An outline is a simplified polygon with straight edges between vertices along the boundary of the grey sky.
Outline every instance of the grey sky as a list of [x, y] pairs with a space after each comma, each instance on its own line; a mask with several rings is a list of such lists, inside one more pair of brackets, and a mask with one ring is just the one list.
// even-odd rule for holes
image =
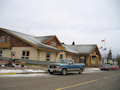
[[0, 0], [0, 27], [6, 28], [17, 31], [37, 36], [56, 35], [58, 35], [57, 36], [61, 42], [65, 42], [67, 44], [71, 44], [74, 40], [76, 44], [98, 44], [99, 47], [103, 45], [101, 42], [102, 38], [106, 40], [107, 53], [112, 46], [112, 51], [114, 56], [118, 55], [116, 53], [120, 54], [120, 40], [119, 42], [120, 36], [120, 0]]

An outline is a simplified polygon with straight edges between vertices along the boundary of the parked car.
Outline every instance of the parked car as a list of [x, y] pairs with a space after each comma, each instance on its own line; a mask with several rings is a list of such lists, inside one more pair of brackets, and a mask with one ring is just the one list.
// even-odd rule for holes
[[104, 65], [103, 65], [99, 68], [102, 70], [112, 70], [112, 66], [110, 64], [106, 64]]
[[117, 65], [112, 65], [112, 70], [119, 70], [119, 66]]
[[52, 74], [56, 73], [60, 73], [64, 75], [66, 75], [71, 72], [78, 72], [79, 74], [82, 73], [85, 68], [85, 64], [83, 63], [79, 64], [75, 64], [73, 59], [60, 59], [62, 60], [58, 60], [56, 63], [49, 65], [48, 70], [49, 73]]

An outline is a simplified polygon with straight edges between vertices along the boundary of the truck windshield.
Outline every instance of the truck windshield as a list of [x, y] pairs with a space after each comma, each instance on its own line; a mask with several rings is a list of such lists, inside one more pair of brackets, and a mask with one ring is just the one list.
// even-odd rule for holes
[[68, 62], [68, 60], [60, 60], [55, 63], [58, 63], [67, 64]]

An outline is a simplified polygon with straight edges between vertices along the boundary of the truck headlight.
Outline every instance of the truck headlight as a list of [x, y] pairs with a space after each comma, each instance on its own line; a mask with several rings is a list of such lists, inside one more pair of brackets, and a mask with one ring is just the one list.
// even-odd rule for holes
[[56, 66], [56, 69], [61, 69], [61, 66]]

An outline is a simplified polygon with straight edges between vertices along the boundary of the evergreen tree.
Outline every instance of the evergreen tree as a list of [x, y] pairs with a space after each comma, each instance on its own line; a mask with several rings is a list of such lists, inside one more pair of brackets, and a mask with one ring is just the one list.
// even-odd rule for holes
[[112, 52], [110, 48], [107, 59], [107, 64], [108, 62], [108, 61], [112, 59]]
[[75, 45], [75, 42], [73, 41], [72, 45]]

